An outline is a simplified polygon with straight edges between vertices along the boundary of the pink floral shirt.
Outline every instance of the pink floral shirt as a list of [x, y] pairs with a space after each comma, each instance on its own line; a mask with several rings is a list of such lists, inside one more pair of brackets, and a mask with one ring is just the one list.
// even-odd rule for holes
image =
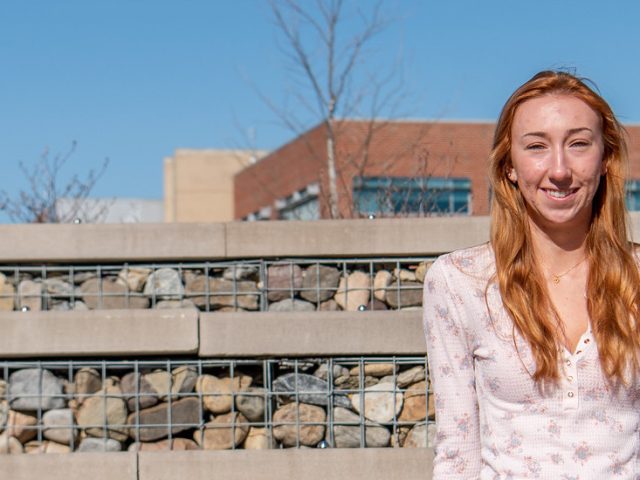
[[639, 458], [640, 384], [616, 388], [608, 384], [599, 366], [597, 346], [590, 328], [581, 338], [574, 353], [563, 348], [561, 382], [539, 388], [530, 375], [536, 368], [528, 344], [516, 331], [515, 336], [512, 321], [504, 308], [496, 283], [487, 285], [495, 270], [495, 260], [491, 247], [487, 244], [441, 256], [427, 273], [424, 290], [424, 321], [431, 381], [435, 394], [437, 430], [433, 479], [550, 479], [567, 480], [640, 479], [640, 463]]

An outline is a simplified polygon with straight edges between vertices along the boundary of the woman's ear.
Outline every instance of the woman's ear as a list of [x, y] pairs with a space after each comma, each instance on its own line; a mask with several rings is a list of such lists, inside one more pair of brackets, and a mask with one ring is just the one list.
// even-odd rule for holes
[[512, 167], [511, 166], [508, 170], [507, 176], [509, 180], [513, 183], [516, 183], [517, 181], [517, 175], [514, 168]]

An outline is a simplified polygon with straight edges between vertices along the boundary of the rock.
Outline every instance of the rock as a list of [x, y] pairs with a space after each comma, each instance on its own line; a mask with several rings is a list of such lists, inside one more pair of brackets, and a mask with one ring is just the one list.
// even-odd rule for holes
[[[236, 282], [218, 278], [208, 277], [202, 275], [198, 275], [187, 280], [185, 291], [196, 306], [200, 308], [206, 308], [208, 304], [210, 308], [237, 307], [247, 310], [257, 310], [259, 306], [259, 290], [254, 282], [246, 281], [238, 281]], [[209, 296], [205, 295], [208, 290]]]
[[243, 448], [246, 450], [254, 450], [273, 449], [277, 448], [277, 442], [273, 436], [270, 437], [267, 430], [263, 428], [250, 427], [248, 434], [244, 441]]
[[8, 419], [10, 410], [8, 402], [5, 400], [0, 400], [0, 432], [4, 429], [6, 424], [7, 424]]
[[418, 282], [400, 282], [399, 290], [397, 281], [391, 284], [387, 293], [386, 303], [393, 308], [421, 306], [422, 305], [423, 285]]
[[71, 309], [77, 311], [85, 311], [89, 310], [88, 306], [82, 301], [77, 299], [71, 304], [70, 305]]
[[[360, 376], [350, 376], [348, 375], [339, 377], [334, 380], [334, 385], [342, 390], [354, 390], [356, 391], [360, 389]], [[379, 379], [375, 377], [369, 376], [365, 376], [363, 384], [364, 388], [370, 387], [379, 383]]]
[[75, 292], [75, 287], [69, 283], [65, 281], [60, 278], [55, 277], [53, 278], [48, 278], [42, 281], [43, 290], [47, 293], [52, 297], [72, 297]]
[[433, 263], [433, 260], [427, 260], [422, 262], [418, 265], [418, 266], [415, 271], [416, 280], [419, 282], [424, 283], [424, 279], [427, 272]]
[[389, 271], [385, 270], [379, 270], [376, 274], [374, 278], [374, 297], [379, 300], [383, 302], [386, 300], [387, 289], [391, 282], [393, 277]]
[[[326, 381], [312, 375], [301, 373], [289, 373], [280, 376], [274, 380], [272, 387], [273, 392], [286, 395], [278, 395], [278, 400], [284, 403], [291, 401], [295, 401], [296, 396], [296, 392], [298, 392], [297, 398], [299, 402], [315, 405], [326, 406], [328, 403], [330, 389]], [[347, 397], [343, 395], [333, 395], [334, 405], [342, 406], [347, 408], [350, 406]]]
[[9, 410], [7, 417], [7, 422], [4, 429], [4, 433], [8, 436], [14, 437], [23, 444], [36, 437], [38, 428], [37, 427], [37, 417], [12, 410]]
[[21, 442], [14, 437], [9, 435], [5, 432], [0, 435], [0, 455], [5, 454], [19, 454], [23, 453], [23, 446]]
[[[422, 381], [408, 388], [404, 395], [403, 407], [398, 420], [402, 422], [414, 422], [426, 419], [427, 413], [426, 382]], [[433, 396], [429, 396], [430, 403], [433, 403]]]
[[92, 278], [82, 283], [80, 287], [80, 291], [83, 301], [89, 309], [140, 309], [147, 308], [149, 304], [149, 299], [145, 297], [136, 296], [135, 292], [128, 291], [126, 286], [121, 283], [114, 277], [107, 277], [103, 278]]
[[[387, 383], [381, 383], [366, 388], [363, 395], [364, 415], [367, 419], [380, 423], [390, 422], [401, 410], [403, 403], [403, 395], [399, 392], [394, 392], [394, 385]], [[355, 411], [361, 412], [361, 393], [355, 393], [351, 395], [351, 404]]]
[[399, 373], [397, 376], [397, 384], [399, 388], [405, 388], [410, 385], [425, 379], [425, 367], [418, 365], [407, 370]]
[[416, 277], [415, 273], [409, 270], [400, 268], [395, 268], [393, 272], [394, 279], [398, 279], [402, 282], [414, 282], [416, 281]]
[[87, 437], [81, 441], [77, 450], [79, 452], [117, 452], [122, 450], [122, 444], [116, 440], [109, 438], [99, 438]]
[[[122, 398], [123, 394], [119, 386], [115, 385], [112, 381], [108, 381], [105, 388], [102, 389], [86, 399], [79, 408], [76, 414], [76, 422], [90, 436], [97, 437], [101, 437], [105, 436], [120, 441], [126, 440], [128, 436], [127, 419], [128, 412], [127, 410], [126, 401]], [[107, 427], [105, 432], [104, 424]]]
[[246, 417], [250, 422], [257, 422], [264, 421], [265, 405], [265, 398], [267, 394], [266, 389], [257, 387], [250, 387], [236, 396], [235, 403], [236, 409]]
[[[333, 364], [332, 370], [333, 376], [332, 374], [333, 379], [337, 378], [344, 375], [349, 375], [349, 369], [341, 365], [337, 364]], [[328, 364], [322, 363], [318, 368], [313, 374], [315, 376], [323, 380], [328, 381]]]
[[157, 300], [178, 300], [183, 298], [185, 290], [178, 271], [170, 268], [160, 268], [149, 275], [145, 284], [143, 291], [144, 295]]
[[317, 303], [325, 301], [333, 297], [340, 281], [340, 271], [336, 268], [323, 265], [314, 264], [309, 267], [303, 272], [302, 285], [300, 296], [304, 299], [310, 302]]
[[259, 267], [252, 265], [246, 265], [238, 264], [226, 268], [223, 273], [223, 278], [227, 280], [256, 280], [259, 276]]
[[95, 277], [96, 279], [97, 275], [95, 271], [74, 271], [73, 276], [69, 275], [62, 276], [67, 280], [75, 285], [79, 285], [88, 280]]
[[[392, 375], [396, 371], [398, 366], [391, 363], [368, 363], [364, 365], [364, 374], [370, 376], [379, 377], [383, 377], [388, 375]], [[360, 375], [360, 366], [356, 366], [349, 371], [349, 375], [356, 376]]]
[[302, 300], [288, 298], [288, 299], [281, 300], [270, 304], [267, 311], [285, 312], [292, 311], [305, 311], [309, 312], [317, 310], [316, 309], [315, 305], [306, 301]]
[[5, 380], [0, 379], [0, 400], [4, 399], [4, 398], [6, 395], [7, 388], [7, 384]]
[[14, 299], [15, 289], [13, 285], [9, 279], [4, 274], [0, 273], [0, 311], [12, 311], [14, 308]]
[[22, 280], [18, 285], [18, 291], [16, 307], [19, 311], [23, 307], [28, 307], [30, 311], [42, 311], [42, 284], [31, 280]]
[[202, 395], [203, 403], [206, 409], [212, 413], [217, 414], [226, 413], [230, 411], [233, 403], [233, 398], [232, 393], [245, 390], [250, 386], [252, 381], [251, 377], [242, 375], [237, 376], [232, 379], [228, 377], [220, 378], [206, 374], [199, 377], [196, 383], [196, 391]]
[[[361, 445], [361, 420], [358, 414], [344, 408], [336, 407], [333, 411], [333, 443], [335, 448], [357, 448], [361, 447], [378, 448], [385, 447], [389, 445], [391, 435], [388, 429], [384, 427], [371, 422], [365, 422], [365, 445]], [[329, 441], [329, 435], [327, 434], [327, 441]]]
[[273, 434], [275, 438], [287, 447], [297, 446], [299, 444], [307, 446], [315, 446], [323, 439], [325, 431], [326, 414], [324, 409], [318, 406], [301, 403], [290, 403], [276, 410], [273, 416]]
[[148, 451], [176, 451], [199, 450], [198, 444], [192, 440], [184, 438], [172, 438], [171, 440], [166, 439], [155, 442], [135, 442], [130, 445], [128, 449], [129, 452]]
[[45, 412], [42, 418], [43, 434], [46, 439], [56, 442], [60, 444], [69, 445], [75, 442], [77, 435], [77, 431], [74, 427], [74, 419], [71, 409], [56, 409]]
[[54, 376], [49, 370], [34, 368], [17, 370], [10, 375], [8, 392], [9, 402], [12, 409], [22, 411], [34, 411], [40, 409], [44, 411], [52, 409], [61, 408], [65, 408], [65, 401], [62, 397], [62, 381]]
[[28, 454], [53, 453], [70, 453], [71, 451], [70, 446], [61, 444], [51, 441], [46, 440], [44, 441], [33, 441], [29, 442], [24, 445], [24, 452]]
[[215, 417], [213, 421], [205, 424], [203, 432], [198, 430], [194, 432], [194, 438], [195, 442], [206, 450], [222, 450], [234, 448], [241, 444], [244, 440], [248, 433], [249, 429], [246, 418], [240, 413], [234, 412]]
[[193, 301], [189, 299], [184, 299], [182, 300], [161, 300], [156, 303], [154, 308], [159, 309], [171, 309], [198, 308]]
[[319, 310], [322, 311], [336, 311], [340, 310], [340, 306], [332, 299], [330, 299], [326, 301], [319, 304]]
[[[189, 397], [173, 401], [169, 407], [169, 402], [164, 402], [149, 408], [144, 409], [130, 414], [126, 422], [132, 427], [129, 430], [129, 436], [137, 441], [144, 442], [152, 441], [167, 437], [169, 434], [169, 430], [174, 434], [196, 427], [200, 424], [200, 412], [199, 399], [195, 397]], [[171, 428], [169, 425], [169, 420], [171, 420]]]
[[403, 444], [403, 448], [418, 448], [433, 447], [435, 442], [436, 428], [434, 422], [427, 425], [421, 423], [414, 426], [408, 433]]
[[172, 394], [189, 393], [193, 391], [198, 377], [196, 368], [193, 366], [181, 366], [172, 370], [172, 383], [171, 390]]
[[101, 377], [97, 370], [90, 368], [82, 368], [76, 372], [74, 379], [74, 397], [78, 405], [81, 405], [86, 397], [98, 391], [102, 388], [102, 382]]
[[159, 399], [156, 391], [151, 384], [147, 381], [146, 376], [139, 373], [131, 372], [122, 377], [120, 384], [121, 389], [128, 406], [128, 410], [132, 412], [136, 410], [136, 404], [138, 401], [138, 409], [144, 409], [152, 406], [158, 403]]
[[145, 283], [152, 271], [150, 268], [132, 267], [122, 269], [118, 273], [118, 277], [123, 284], [126, 285], [131, 292], [141, 292]]
[[360, 271], [355, 271], [347, 277], [342, 277], [336, 294], [335, 293], [334, 299], [339, 306], [344, 310], [351, 311], [358, 311], [360, 305], [368, 306], [370, 295], [370, 278], [368, 274]]
[[270, 302], [276, 302], [288, 298], [293, 298], [299, 291], [302, 285], [302, 270], [298, 265], [290, 263], [282, 265], [272, 265], [267, 268], [267, 280], [266, 287], [268, 291], [267, 297]]
[[171, 373], [164, 370], [157, 370], [150, 373], [145, 374], [143, 378], [150, 386], [152, 391], [157, 395], [159, 399], [163, 401], [167, 400], [171, 389], [172, 376]]

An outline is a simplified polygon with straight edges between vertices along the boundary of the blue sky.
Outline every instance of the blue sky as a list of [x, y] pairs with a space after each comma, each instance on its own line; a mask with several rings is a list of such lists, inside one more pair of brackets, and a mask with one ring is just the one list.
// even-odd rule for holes
[[[256, 88], [277, 104], [283, 104], [293, 81], [266, 0], [3, 0], [0, 4], [0, 188], [14, 194], [25, 184], [17, 162], [33, 163], [44, 151], [65, 152], [74, 139], [78, 146], [61, 177], [84, 172], [109, 157], [111, 165], [93, 192], [98, 196], [162, 198], [162, 163], [177, 148], [233, 148], [247, 146], [246, 136], [254, 136], [256, 147], [273, 149], [293, 137], [257, 96]], [[640, 5], [632, 0], [605, 2], [590, 0], [482, 1], [384, 0], [382, 9], [395, 20], [373, 46], [363, 71], [391, 66], [400, 70], [407, 99], [398, 110], [411, 118], [494, 120], [510, 92], [540, 69], [568, 67], [594, 80], [623, 122], [640, 123], [640, 62], [638, 58]], [[361, 0], [358, 5], [365, 10], [373, 1]], [[357, 27], [347, 22], [345, 32]]]

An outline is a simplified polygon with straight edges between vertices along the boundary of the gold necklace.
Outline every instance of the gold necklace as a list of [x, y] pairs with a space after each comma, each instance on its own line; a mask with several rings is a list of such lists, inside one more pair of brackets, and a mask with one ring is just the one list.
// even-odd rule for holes
[[561, 277], [565, 276], [566, 275], [580, 265], [586, 258], [587, 257], [584, 257], [574, 265], [564, 272], [559, 274], [550, 273], [553, 281], [554, 285], [558, 285], [560, 281]]

